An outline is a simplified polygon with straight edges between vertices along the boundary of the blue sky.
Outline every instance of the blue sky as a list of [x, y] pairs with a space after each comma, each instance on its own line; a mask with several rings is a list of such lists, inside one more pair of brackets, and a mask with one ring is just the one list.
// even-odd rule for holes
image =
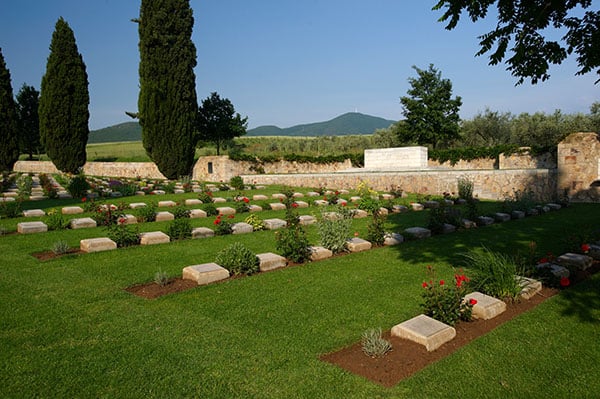
[[[463, 97], [461, 117], [470, 118], [487, 107], [493, 110], [513, 113], [561, 110], [568, 113], [579, 112], [587, 113], [591, 104], [599, 99], [600, 85], [593, 85], [597, 75], [575, 76], [578, 67], [571, 61], [551, 69], [551, 80], [533, 86], [528, 83], [515, 87], [515, 80], [503, 66], [488, 66], [487, 58], [473, 56], [478, 51], [477, 36], [490, 30], [494, 20], [472, 23], [466, 20], [454, 31], [445, 31], [443, 23], [436, 22], [442, 12], [430, 10], [437, 1], [379, 0], [191, 0], [195, 21], [193, 40], [197, 46], [198, 65], [195, 69], [199, 102], [214, 91], [231, 100], [238, 112], [248, 117], [249, 127], [271, 124], [281, 127], [327, 120], [346, 112], [356, 111], [395, 120], [403, 118], [399, 98], [409, 90], [408, 78], [415, 76], [412, 64], [424, 69], [431, 63], [453, 82], [454, 94]], [[129, 20], [139, 15], [139, 0], [3, 0], [0, 6], [0, 46], [11, 75], [15, 95], [24, 83], [39, 88], [45, 69], [51, 37], [57, 19], [62, 16], [72, 28], [87, 67], [90, 95], [90, 129], [96, 129], [131, 120], [123, 112], [137, 110], [139, 56], [137, 25]]]

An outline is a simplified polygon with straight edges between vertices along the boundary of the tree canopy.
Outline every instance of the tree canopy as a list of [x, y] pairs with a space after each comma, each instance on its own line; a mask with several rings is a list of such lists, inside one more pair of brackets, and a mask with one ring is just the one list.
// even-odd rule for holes
[[46, 72], [42, 79], [39, 103], [39, 126], [41, 140], [48, 156], [59, 170], [70, 173], [77, 173], [86, 161], [86, 148], [89, 132], [89, 101], [88, 78], [84, 61], [78, 50], [74, 34], [66, 21], [61, 17], [56, 23], [50, 46], [50, 54], [47, 61]]
[[191, 38], [194, 21], [193, 13], [188, 0], [142, 0], [139, 20], [139, 39], [140, 61], [139, 67], [140, 89], [137, 114], [142, 128], [142, 141], [148, 155], [165, 177], [172, 179], [190, 174], [193, 164], [196, 143], [195, 134], [197, 111], [197, 101], [195, 85], [196, 48]]
[[[495, 4], [497, 11], [497, 24], [495, 29], [480, 36], [480, 50], [475, 54], [479, 56], [489, 52], [490, 65], [497, 65], [507, 57], [507, 50], [513, 54], [505, 61], [508, 71], [517, 78], [517, 84], [523, 83], [525, 79], [530, 79], [532, 84], [546, 80], [550, 77], [549, 70], [551, 64], [559, 65], [570, 55], [575, 55], [579, 67], [578, 76], [595, 70], [600, 76], [600, 11], [588, 9], [592, 6], [592, 0], [549, 1], [545, 0], [441, 0], [432, 8], [436, 10], [445, 9], [440, 21], [447, 21], [446, 29], [455, 29], [464, 11], [473, 22], [487, 17], [490, 8]], [[554, 40], [555, 34], [549, 31], [550, 27], [565, 32], [560, 40]]]
[[233, 104], [226, 98], [222, 98], [214, 91], [210, 96], [203, 100], [198, 112], [198, 125], [199, 139], [210, 142], [215, 144], [218, 156], [219, 155], [222, 144], [236, 137], [240, 137], [246, 133], [247, 121], [247, 117], [242, 118], [240, 114], [235, 112]]
[[447, 144], [459, 137], [460, 128], [459, 124], [460, 118], [458, 113], [462, 102], [461, 97], [452, 98], [452, 84], [450, 80], [441, 78], [441, 74], [431, 63], [426, 70], [413, 66], [418, 76], [417, 78], [412, 77], [408, 79], [411, 87], [407, 92], [408, 96], [401, 97], [400, 101], [403, 107], [403, 113], [406, 119], [403, 123], [397, 125], [400, 142], [405, 143], [416, 143], [420, 145], [430, 144], [435, 148], [440, 144]]
[[24, 84], [17, 95], [18, 124], [20, 152], [28, 154], [30, 161], [33, 157], [33, 154], [42, 151], [43, 147], [41, 146], [39, 128], [39, 117], [38, 113], [39, 101], [39, 97], [40, 93], [32, 86]]
[[14, 102], [10, 73], [6, 66], [1, 48], [0, 50], [0, 144], [0, 172], [12, 170], [14, 164], [18, 159], [19, 154], [17, 130], [17, 118], [15, 100]]

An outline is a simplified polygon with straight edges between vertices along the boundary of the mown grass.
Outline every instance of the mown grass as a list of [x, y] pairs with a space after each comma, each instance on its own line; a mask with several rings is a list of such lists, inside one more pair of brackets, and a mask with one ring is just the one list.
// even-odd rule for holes
[[[48, 249], [61, 238], [74, 246], [83, 238], [99, 236], [100, 229], [71, 230], [31, 235], [0, 236], [2, 259], [0, 270], [0, 397], [88, 397], [321, 398], [572, 397], [592, 397], [600, 388], [600, 348], [596, 343], [600, 313], [600, 280], [598, 276], [568, 290], [388, 390], [317, 359], [321, 355], [357, 341], [366, 329], [374, 327], [388, 328], [418, 313], [425, 265], [434, 264], [442, 277], [451, 277], [454, 267], [461, 267], [459, 253], [480, 245], [509, 254], [526, 253], [529, 241], [536, 240], [540, 253], [565, 251], [568, 247], [565, 237], [600, 225], [599, 205], [586, 204], [539, 216], [359, 253], [219, 283], [148, 301], [124, 292], [123, 287], [150, 280], [160, 268], [174, 277], [187, 265], [214, 261], [215, 254], [228, 244], [239, 240], [256, 252], [275, 252], [274, 231], [183, 241], [150, 247], [135, 247], [109, 252], [70, 256], [39, 263], [30, 253]], [[426, 212], [391, 215], [388, 224], [393, 229], [426, 224]], [[146, 230], [160, 230], [167, 224], [154, 223], [139, 226]], [[366, 219], [354, 220], [354, 227], [364, 235]], [[283, 212], [268, 211], [260, 217], [283, 217]], [[312, 244], [318, 240], [315, 227], [308, 229]], [[212, 223], [196, 218], [193, 223]], [[140, 197], [123, 199], [138, 202]]]

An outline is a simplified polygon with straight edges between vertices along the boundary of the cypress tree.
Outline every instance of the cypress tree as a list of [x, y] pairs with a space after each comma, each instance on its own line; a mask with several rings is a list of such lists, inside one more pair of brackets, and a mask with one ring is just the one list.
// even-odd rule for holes
[[85, 64], [81, 55], [78, 51], [73, 31], [62, 17], [57, 22], [52, 37], [50, 48], [50, 54], [47, 61], [46, 72], [42, 79], [39, 106], [40, 137], [48, 156], [59, 170], [70, 173], [77, 173], [86, 161], [86, 148], [89, 132], [89, 112], [88, 107], [89, 103], [88, 80]]
[[17, 101], [18, 125], [19, 137], [19, 144], [21, 152], [28, 154], [29, 160], [33, 159], [33, 154], [43, 151], [40, 141], [38, 107], [39, 109], [39, 93], [34, 87], [24, 84], [20, 90], [16, 97]]
[[138, 102], [138, 115], [142, 131], [143, 147], [164, 176], [171, 179], [190, 174], [193, 164], [196, 140], [194, 132], [197, 114], [197, 99], [195, 89], [195, 75], [193, 69], [196, 65], [196, 50], [191, 38], [194, 20], [193, 13], [188, 0], [141, 0], [139, 24], [140, 76], [140, 90]]
[[6, 66], [1, 48], [0, 50], [0, 172], [5, 171], [11, 171], [15, 163], [18, 159], [19, 154], [17, 126], [17, 120], [16, 105], [13, 96], [10, 73]]

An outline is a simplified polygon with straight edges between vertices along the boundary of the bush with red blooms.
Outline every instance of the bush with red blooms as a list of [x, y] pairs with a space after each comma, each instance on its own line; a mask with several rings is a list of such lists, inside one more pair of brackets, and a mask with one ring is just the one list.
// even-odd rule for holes
[[465, 302], [464, 297], [466, 295], [469, 278], [461, 272], [454, 275], [454, 284], [447, 284], [443, 279], [437, 280], [435, 270], [432, 266], [427, 266], [428, 281], [424, 281], [422, 284], [424, 291], [422, 295], [424, 301], [422, 305], [425, 314], [448, 325], [455, 325], [458, 320], [469, 321], [472, 319], [472, 308], [478, 302], [474, 299]]

